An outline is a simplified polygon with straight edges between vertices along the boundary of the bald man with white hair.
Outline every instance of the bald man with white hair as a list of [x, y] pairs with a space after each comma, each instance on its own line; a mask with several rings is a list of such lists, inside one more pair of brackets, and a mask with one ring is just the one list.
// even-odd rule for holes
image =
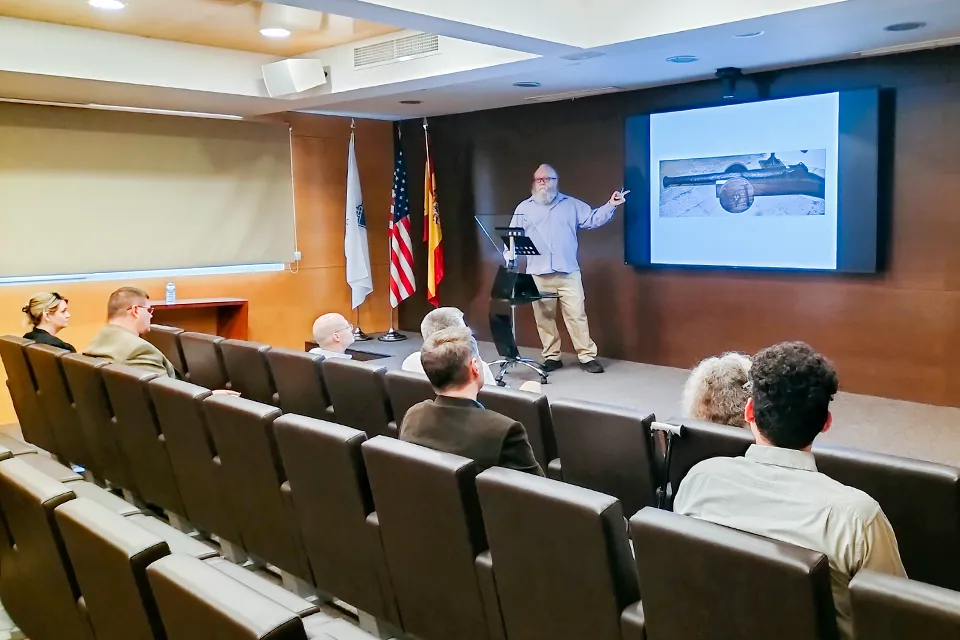
[[[590, 373], [603, 373], [603, 367], [596, 361], [597, 346], [590, 337], [585, 307], [584, 291], [577, 257], [578, 243], [577, 232], [581, 229], [595, 229], [609, 222], [613, 217], [616, 208], [623, 204], [628, 191], [614, 191], [607, 203], [595, 209], [584, 202], [558, 192], [558, 173], [550, 165], [542, 164], [535, 173], [530, 197], [516, 207], [510, 226], [523, 228], [541, 254], [527, 258], [526, 273], [531, 274], [541, 293], [556, 293], [560, 297], [533, 302], [533, 308], [539, 335], [543, 346], [543, 369], [548, 372], [561, 368], [561, 341], [556, 321], [558, 299], [564, 321], [578, 355], [581, 369]], [[517, 259], [508, 250], [503, 255], [509, 262]]]
[[338, 313], [329, 313], [319, 316], [313, 326], [313, 333], [314, 339], [318, 344], [317, 348], [311, 349], [310, 353], [320, 354], [327, 358], [335, 358], [352, 359], [351, 355], [344, 352], [354, 343], [353, 326], [345, 317]]
[[[421, 334], [424, 341], [438, 331], [449, 328], [462, 328], [467, 326], [464, 318], [464, 314], [460, 309], [453, 307], [439, 307], [426, 314], [421, 324]], [[425, 374], [421, 358], [421, 354], [419, 350], [410, 354], [403, 362], [401, 366], [402, 370], [418, 373]], [[478, 358], [482, 371], [484, 384], [496, 385], [496, 380], [488, 365]]]

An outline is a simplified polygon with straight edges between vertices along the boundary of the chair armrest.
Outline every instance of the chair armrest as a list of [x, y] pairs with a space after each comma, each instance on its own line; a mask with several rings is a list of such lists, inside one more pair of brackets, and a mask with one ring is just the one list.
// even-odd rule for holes
[[476, 573], [488, 627], [490, 640], [507, 640], [497, 592], [491, 553], [488, 549], [475, 558]]
[[642, 602], [637, 602], [628, 606], [621, 614], [621, 634], [623, 640], [646, 640], [644, 615], [642, 606]]
[[562, 470], [561, 461], [558, 457], [549, 462], [546, 474], [548, 478], [559, 481], [562, 481]]
[[402, 630], [402, 625], [395, 593], [392, 585], [381, 536], [378, 514], [375, 510], [367, 516], [365, 521], [368, 534], [368, 546], [374, 562], [381, 594], [382, 612], [367, 612], [384, 620], [397, 628]]

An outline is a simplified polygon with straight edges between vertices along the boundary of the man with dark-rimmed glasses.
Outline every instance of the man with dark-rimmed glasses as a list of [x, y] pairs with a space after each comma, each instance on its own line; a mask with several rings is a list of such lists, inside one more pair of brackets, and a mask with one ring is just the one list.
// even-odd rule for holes
[[108, 303], [108, 322], [98, 333], [90, 344], [84, 351], [85, 355], [108, 359], [117, 364], [121, 364], [172, 377], [176, 377], [176, 372], [172, 364], [157, 347], [142, 338], [150, 329], [153, 312], [148, 295], [144, 290], [133, 287], [122, 287], [111, 294]]

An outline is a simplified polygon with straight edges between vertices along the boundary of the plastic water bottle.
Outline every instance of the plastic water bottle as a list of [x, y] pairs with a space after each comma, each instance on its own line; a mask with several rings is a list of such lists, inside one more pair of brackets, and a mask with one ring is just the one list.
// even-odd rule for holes
[[168, 282], [165, 287], [165, 301], [167, 304], [171, 304], [175, 303], [176, 299], [176, 285], [172, 282]]

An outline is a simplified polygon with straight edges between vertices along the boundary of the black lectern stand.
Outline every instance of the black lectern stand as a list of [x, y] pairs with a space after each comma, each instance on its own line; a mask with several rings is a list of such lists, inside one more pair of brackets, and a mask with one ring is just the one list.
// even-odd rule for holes
[[[548, 375], [535, 360], [521, 357], [516, 341], [515, 332], [515, 311], [517, 306], [548, 298], [556, 298], [558, 294], [544, 294], [540, 293], [531, 275], [518, 272], [515, 259], [508, 263], [508, 267], [500, 266], [492, 288], [489, 317], [492, 336], [501, 359], [489, 364], [501, 366], [495, 377], [498, 385], [504, 386], [503, 377], [509, 368], [516, 365], [525, 366], [539, 374], [541, 383], [546, 384]], [[508, 227], [499, 227], [494, 230], [500, 233], [505, 244], [513, 251], [515, 256], [527, 256], [540, 255], [534, 244], [525, 234], [522, 228]]]

